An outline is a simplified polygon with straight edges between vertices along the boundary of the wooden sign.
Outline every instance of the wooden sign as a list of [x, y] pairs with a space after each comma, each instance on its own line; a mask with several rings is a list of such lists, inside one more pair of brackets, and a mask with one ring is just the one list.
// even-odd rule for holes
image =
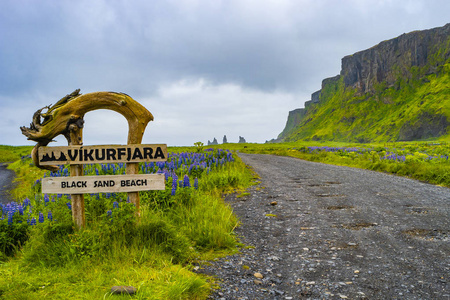
[[38, 161], [40, 165], [53, 165], [69, 163], [74, 164], [112, 163], [120, 163], [118, 162], [130, 163], [163, 161], [167, 161], [167, 146], [163, 144], [148, 145], [144, 144], [139, 144], [135, 145], [107, 145], [85, 146], [72, 146], [50, 147], [38, 147]]
[[132, 192], [150, 190], [165, 190], [165, 178], [164, 174], [137, 174], [135, 175], [108, 175], [94, 176], [46, 177], [42, 179], [42, 192], [49, 194], [53, 193], [64, 194], [104, 193], [125, 192]]
[[[165, 189], [163, 175], [157, 174], [139, 175], [139, 162], [166, 161], [167, 157], [167, 145], [141, 145], [144, 132], [148, 123], [153, 120], [153, 115], [143, 106], [126, 94], [113, 92], [95, 92], [82, 95], [78, 89], [62, 98], [53, 105], [47, 106], [36, 111], [33, 115], [32, 122], [29, 127], [22, 126], [21, 131], [29, 139], [37, 142], [31, 153], [33, 161], [37, 167], [55, 172], [60, 168], [56, 165], [70, 163], [70, 177], [55, 178], [51, 177], [43, 179], [42, 192], [47, 193], [68, 193], [72, 195], [72, 217], [78, 228], [85, 227], [84, 193], [111, 192], [128, 192], [128, 198], [136, 207], [137, 216], [139, 216], [140, 207], [138, 190]], [[127, 145], [83, 146], [83, 139], [84, 115], [88, 112], [98, 109], [108, 109], [122, 114], [128, 122], [128, 132]], [[117, 163], [126, 162], [126, 176], [97, 176], [93, 178], [83, 176], [83, 164], [100, 163]], [[68, 142], [69, 147], [46, 147], [57, 135], [64, 135]]]

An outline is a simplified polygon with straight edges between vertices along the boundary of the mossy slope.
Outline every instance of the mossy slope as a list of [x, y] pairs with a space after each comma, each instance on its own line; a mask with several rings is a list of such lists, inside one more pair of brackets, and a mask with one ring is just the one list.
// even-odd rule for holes
[[[362, 60], [367, 66], [358, 64], [360, 70], [350, 70], [354, 73], [358, 73], [358, 79], [350, 84], [347, 77], [350, 71], [343, 69], [341, 75], [329, 80], [323, 80], [319, 101], [313, 101], [300, 113], [295, 113], [295, 120], [289, 118], [285, 129], [279, 136], [277, 141], [290, 142], [299, 140], [357, 142], [377, 142], [440, 139], [450, 138], [450, 63], [450, 24], [436, 30], [444, 33], [445, 39], [440, 34], [438, 43], [431, 40], [427, 48], [427, 57], [420, 65], [416, 65], [410, 58], [410, 52], [403, 55], [398, 54], [398, 59], [396, 63], [377, 67], [385, 70], [381, 81], [377, 81], [377, 76], [361, 74], [368, 68], [373, 68], [378, 62]], [[361, 57], [376, 57], [377, 61], [383, 58], [383, 50], [387, 57], [393, 53], [390, 49], [382, 49], [393, 43], [383, 42], [377, 46], [354, 55], [359, 64]], [[416, 36], [419, 42], [424, 41], [423, 34], [411, 33], [411, 37], [407, 36], [396, 38], [410, 40]], [[363, 86], [362, 82], [368, 82], [372, 84]], [[380, 54], [364, 55], [363, 52]], [[352, 56], [343, 59], [347, 62]], [[404, 66], [410, 64], [408, 69]]]

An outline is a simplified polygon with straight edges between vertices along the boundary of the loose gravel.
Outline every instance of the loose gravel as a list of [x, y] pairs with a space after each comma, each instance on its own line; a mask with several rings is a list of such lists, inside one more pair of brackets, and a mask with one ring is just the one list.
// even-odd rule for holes
[[215, 276], [220, 287], [212, 294], [211, 299], [450, 299], [449, 275], [450, 259], [449, 227], [450, 219], [450, 189], [391, 175], [364, 170], [309, 162], [293, 158], [267, 155], [239, 154], [243, 161], [254, 169], [260, 177], [261, 183], [250, 188], [247, 196], [228, 195], [225, 200], [232, 206], [242, 225], [235, 231], [245, 245], [238, 254], [202, 264], [197, 272]]
[[3, 163], [0, 163], [0, 203], [6, 204], [14, 200], [10, 193], [14, 186], [13, 181], [15, 177], [15, 172], [11, 170], [7, 169], [7, 164]]

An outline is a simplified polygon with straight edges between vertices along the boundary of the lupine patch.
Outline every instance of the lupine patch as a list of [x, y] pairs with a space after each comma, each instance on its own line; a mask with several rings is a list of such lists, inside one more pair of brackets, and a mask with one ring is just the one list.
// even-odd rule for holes
[[399, 149], [397, 148], [381, 147], [375, 148], [345, 147], [311, 146], [298, 149], [301, 151], [306, 152], [311, 154], [315, 153], [324, 152], [334, 153], [343, 157], [347, 157], [353, 154], [357, 157], [368, 153], [368, 154], [377, 155], [380, 160], [395, 161], [395, 162], [422, 161], [430, 161], [437, 162], [448, 161], [449, 158], [448, 153], [442, 154], [443, 151], [450, 151], [445, 147], [425, 147], [421, 146], [404, 148]]
[[[166, 191], [153, 191], [143, 192], [150, 194], [157, 202], [160, 197], [165, 204], [175, 203], [169, 197], [177, 197], [177, 193], [183, 190], [198, 190], [203, 176], [208, 176], [211, 170], [219, 169], [226, 164], [234, 161], [232, 153], [227, 150], [216, 150], [208, 149], [202, 153], [187, 152], [177, 153], [170, 153], [166, 162], [140, 163], [140, 173], [146, 174], [161, 173], [165, 175], [166, 183]], [[33, 187], [34, 195], [20, 202], [13, 202], [6, 204], [0, 204], [0, 222], [4, 222], [8, 226], [13, 227], [17, 224], [28, 226], [39, 226], [48, 222], [59, 223], [61, 219], [70, 220], [72, 207], [70, 195], [59, 194], [55, 195], [41, 194], [40, 190], [41, 180], [37, 179]], [[115, 211], [120, 212], [122, 208], [121, 202], [127, 202], [126, 193], [103, 193], [101, 194], [85, 194], [86, 217], [94, 219], [103, 215], [115, 222], [112, 215], [116, 216]], [[92, 164], [83, 166], [84, 175], [112, 175], [125, 174], [125, 163], [117, 164]], [[58, 171], [45, 173], [44, 177], [65, 177], [70, 175], [68, 166], [61, 166]], [[187, 196], [183, 192], [180, 197]]]

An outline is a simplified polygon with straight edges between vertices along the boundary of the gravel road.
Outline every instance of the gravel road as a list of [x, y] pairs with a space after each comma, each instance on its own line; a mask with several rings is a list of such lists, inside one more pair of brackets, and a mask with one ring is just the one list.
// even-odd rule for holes
[[364, 170], [309, 162], [293, 158], [267, 155], [239, 154], [243, 161], [254, 169], [260, 177], [262, 183], [249, 189], [250, 195], [238, 198], [235, 194], [226, 197], [243, 224], [236, 231], [247, 247], [238, 254], [200, 265], [198, 272], [216, 276], [221, 287], [212, 295], [211, 299], [450, 299], [449, 271], [450, 263], [449, 229], [450, 225], [450, 189], [431, 185], [400, 177]]
[[10, 190], [12, 190], [13, 186], [13, 179], [15, 178], [15, 174], [14, 171], [7, 169], [7, 164], [1, 163], [0, 164], [0, 203], [6, 204], [7, 203], [13, 201], [13, 199], [10, 194]]

